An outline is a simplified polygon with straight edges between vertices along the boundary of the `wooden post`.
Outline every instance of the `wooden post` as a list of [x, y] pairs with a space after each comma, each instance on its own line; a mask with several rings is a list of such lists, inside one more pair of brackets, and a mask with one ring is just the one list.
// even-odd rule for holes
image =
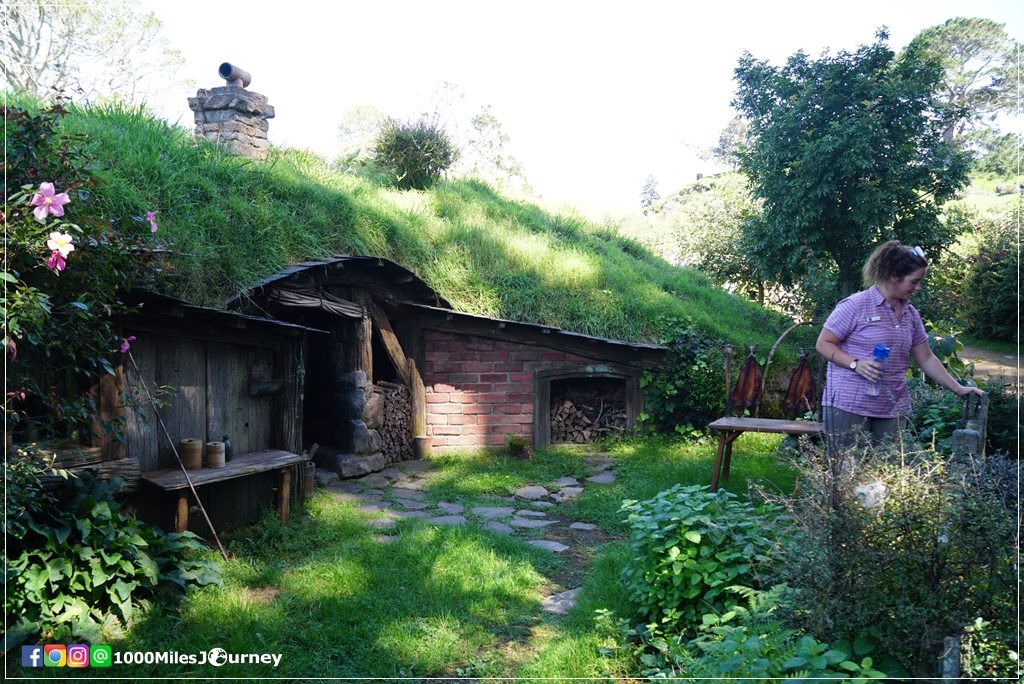
[[187, 531], [188, 527], [189, 509], [188, 497], [184, 490], [179, 493], [175, 512], [174, 525], [175, 532], [180, 533]]
[[355, 357], [354, 370], [361, 370], [365, 373], [368, 386], [373, 384], [372, 328], [371, 310], [373, 305], [372, 296], [363, 288], [353, 288], [354, 301], [363, 307], [363, 318], [356, 323]]
[[430, 442], [427, 431], [425, 387], [414, 358], [409, 357], [407, 362], [411, 381], [410, 386], [412, 402], [412, 425], [414, 445], [414, 454], [417, 459], [421, 459], [429, 454], [431, 450]]
[[279, 479], [278, 508], [280, 519], [282, 524], [286, 524], [288, 520], [290, 507], [291, 487], [291, 468], [281, 469]]
[[726, 416], [731, 415], [732, 411], [731, 388], [731, 360], [733, 349], [731, 344], [726, 344], [724, 350], [724, 368], [726, 409], [725, 412]]

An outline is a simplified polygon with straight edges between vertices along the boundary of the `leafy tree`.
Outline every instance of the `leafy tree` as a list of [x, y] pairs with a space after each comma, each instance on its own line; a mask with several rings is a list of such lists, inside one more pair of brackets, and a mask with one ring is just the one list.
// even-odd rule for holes
[[734, 74], [739, 88], [732, 105], [750, 122], [751, 140], [740, 152], [741, 168], [751, 180], [755, 196], [764, 201], [761, 219], [743, 225], [754, 260], [771, 276], [786, 286], [822, 262], [834, 262], [842, 295], [849, 294], [858, 284], [860, 267], [869, 250], [880, 241], [894, 237], [935, 250], [953, 240], [951, 232], [938, 218], [939, 207], [967, 181], [968, 155], [942, 140], [951, 116], [932, 96], [943, 74], [939, 61], [919, 50], [907, 49], [899, 59], [886, 44], [888, 36], [882, 29], [873, 44], [812, 59], [801, 51], [790, 57], [784, 67], [774, 67], [745, 52]]
[[493, 181], [503, 185], [517, 180], [525, 187], [526, 181], [521, 163], [507, 152], [506, 146], [510, 139], [503, 129], [502, 123], [491, 111], [490, 105], [486, 105], [470, 119], [471, 131], [463, 148], [465, 152], [465, 162], [462, 166], [471, 174], [489, 181]]
[[1018, 133], [1001, 134], [994, 129], [980, 129], [973, 131], [969, 131], [961, 138], [975, 156], [973, 170], [980, 172], [985, 172], [1007, 177], [1019, 173], [1019, 161], [1024, 153], [1024, 142]]
[[414, 122], [403, 122], [393, 119], [386, 120], [376, 141], [374, 155], [376, 162], [390, 173], [396, 186], [405, 189], [425, 189], [433, 184], [452, 166], [459, 156], [459, 150], [436, 119], [424, 117]]
[[739, 151], [749, 140], [749, 123], [741, 117], [734, 117], [721, 132], [717, 145], [710, 150], [712, 157], [722, 163], [734, 168], [739, 166]]
[[371, 156], [375, 140], [381, 132], [381, 122], [387, 118], [380, 110], [371, 105], [358, 105], [347, 110], [338, 126], [338, 140], [341, 146], [340, 154], [343, 159], [360, 160], [367, 159]]
[[951, 142], [967, 130], [986, 120], [991, 121], [1001, 112], [1013, 112], [1018, 105], [1018, 89], [1021, 72], [1017, 41], [1008, 36], [1003, 25], [989, 19], [958, 17], [924, 30], [914, 38], [907, 50], [918, 51], [931, 58], [940, 60], [943, 70], [938, 92], [949, 110], [958, 112], [957, 116], [947, 121], [944, 137], [946, 142]]
[[640, 201], [641, 208], [645, 216], [653, 206], [661, 197], [657, 190], [657, 180], [653, 175], [649, 175], [646, 180], [641, 192]]
[[161, 35], [162, 24], [152, 13], [142, 11], [137, 0], [112, 3], [92, 3], [79, 0], [57, 0], [43, 3], [4, 3], [5, 50], [0, 55], [0, 64], [6, 76], [7, 87], [41, 99], [55, 90], [78, 94], [86, 100], [115, 95], [134, 102], [145, 99], [151, 90], [165, 87], [184, 60]]

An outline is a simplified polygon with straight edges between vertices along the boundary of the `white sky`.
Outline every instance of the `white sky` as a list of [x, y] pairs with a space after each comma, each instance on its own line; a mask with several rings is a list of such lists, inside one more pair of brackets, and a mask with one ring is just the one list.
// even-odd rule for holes
[[[268, 135], [275, 145], [309, 148], [331, 159], [338, 150], [337, 125], [348, 108], [368, 104], [405, 120], [433, 108], [431, 96], [442, 82], [455, 83], [475, 109], [488, 104], [511, 139], [507, 150], [523, 164], [529, 182], [550, 204], [573, 206], [596, 218], [636, 211], [644, 180], [653, 173], [663, 196], [715, 168], [693, 155], [693, 146], [710, 147], [733, 115], [729, 103], [734, 91], [733, 70], [743, 50], [778, 65], [800, 48], [814, 57], [827, 48], [834, 52], [871, 42], [878, 26], [890, 28], [890, 45], [899, 50], [922, 29], [957, 16], [985, 17], [1005, 24], [1009, 35], [1024, 40], [1024, 3], [1019, 0], [893, 0], [752, 2], [747, 0], [653, 1], [518, 0], [514, 2], [442, 0], [369, 0], [262, 2], [255, 0], [143, 0], [164, 24], [165, 35], [187, 58], [180, 76], [206, 88], [223, 85], [216, 72], [221, 61], [235, 63], [253, 74], [250, 89], [265, 95], [276, 110]], [[165, 92], [149, 104], [169, 120], [192, 126], [186, 100], [193, 92]]]

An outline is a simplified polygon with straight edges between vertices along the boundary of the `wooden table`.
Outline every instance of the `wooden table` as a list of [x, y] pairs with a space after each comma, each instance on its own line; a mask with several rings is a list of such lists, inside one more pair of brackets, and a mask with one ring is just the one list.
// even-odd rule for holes
[[724, 417], [713, 422], [707, 427], [719, 433], [719, 442], [711, 482], [711, 492], [717, 491], [720, 475], [722, 479], [729, 479], [732, 450], [732, 444], [738, 436], [745, 432], [780, 433], [798, 436], [805, 435], [814, 437], [823, 433], [823, 423], [811, 421], [799, 421], [779, 419], [770, 419], [743, 417]]
[[[282, 522], [287, 522], [289, 510], [291, 483], [291, 466], [307, 460], [307, 456], [279, 450], [266, 450], [237, 456], [219, 468], [204, 468], [188, 471], [188, 475], [195, 487], [225, 481], [274, 470], [278, 471], [279, 481], [278, 511]], [[184, 532], [188, 527], [189, 508], [188, 501], [189, 488], [185, 476], [180, 467], [146, 472], [141, 475], [141, 480], [164, 491], [178, 491], [178, 499], [174, 522], [176, 532]]]

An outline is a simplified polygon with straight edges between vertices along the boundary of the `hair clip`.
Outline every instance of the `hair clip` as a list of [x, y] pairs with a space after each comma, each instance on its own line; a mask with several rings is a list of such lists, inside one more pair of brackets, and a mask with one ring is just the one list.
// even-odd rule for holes
[[921, 246], [915, 246], [911, 248], [908, 248], [909, 252], [917, 256], [922, 260], [926, 260], [926, 256], [925, 252]]

